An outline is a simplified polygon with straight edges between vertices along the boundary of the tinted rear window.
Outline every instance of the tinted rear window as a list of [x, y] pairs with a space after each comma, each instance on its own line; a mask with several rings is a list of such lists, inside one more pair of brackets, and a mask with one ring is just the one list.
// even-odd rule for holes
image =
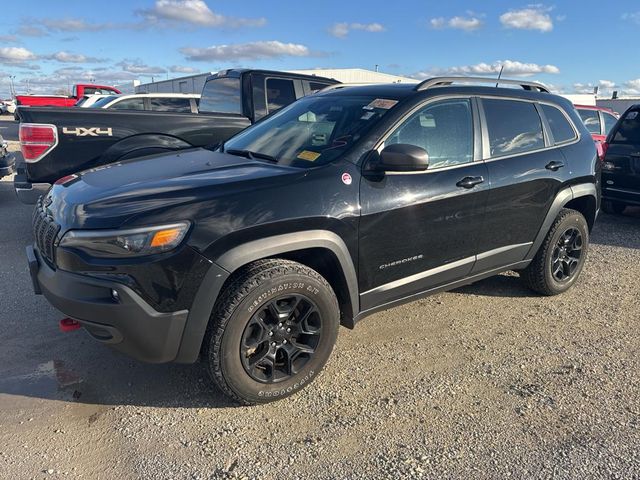
[[640, 112], [636, 111], [632, 111], [625, 114], [623, 119], [620, 123], [618, 128], [613, 138], [612, 143], [624, 143], [640, 145]]
[[554, 140], [555, 144], [562, 143], [574, 139], [576, 135], [573, 128], [565, 116], [558, 108], [548, 105], [543, 104], [541, 106], [549, 124]]
[[200, 101], [199, 110], [202, 112], [216, 112], [223, 113], [242, 114], [240, 78], [233, 78], [222, 77], [207, 81], [204, 87]]
[[541, 120], [534, 105], [528, 102], [510, 100], [482, 99], [489, 134], [490, 152], [491, 157], [510, 155], [539, 149], [545, 147]]

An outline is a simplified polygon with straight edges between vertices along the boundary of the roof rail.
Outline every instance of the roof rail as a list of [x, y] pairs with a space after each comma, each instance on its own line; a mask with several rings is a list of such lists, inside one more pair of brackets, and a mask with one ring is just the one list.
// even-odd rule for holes
[[325, 92], [331, 90], [344, 88], [348, 87], [363, 86], [377, 85], [374, 83], [339, 83], [335, 84], [329, 85], [317, 91], [316, 93]]
[[415, 88], [416, 91], [422, 91], [434, 87], [448, 86], [454, 83], [495, 83], [497, 87], [500, 84], [517, 85], [521, 86], [524, 90], [532, 90], [545, 93], [550, 93], [547, 87], [538, 82], [532, 82], [520, 80], [500, 79], [485, 77], [469, 77], [463, 76], [455, 77], [436, 77], [430, 78], [418, 84]]

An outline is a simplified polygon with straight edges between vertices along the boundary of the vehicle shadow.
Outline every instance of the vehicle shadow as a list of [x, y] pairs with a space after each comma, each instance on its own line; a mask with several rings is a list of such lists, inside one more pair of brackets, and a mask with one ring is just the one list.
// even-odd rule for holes
[[484, 279], [472, 284], [458, 288], [452, 291], [458, 293], [492, 297], [517, 298], [537, 297], [539, 295], [525, 287], [518, 275], [511, 272]]

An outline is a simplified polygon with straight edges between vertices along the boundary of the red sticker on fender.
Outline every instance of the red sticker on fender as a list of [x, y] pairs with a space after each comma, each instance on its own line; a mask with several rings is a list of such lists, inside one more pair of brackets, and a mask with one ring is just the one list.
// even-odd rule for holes
[[342, 174], [342, 182], [346, 185], [350, 185], [352, 182], [352, 178], [350, 174], [345, 172], [345, 173]]

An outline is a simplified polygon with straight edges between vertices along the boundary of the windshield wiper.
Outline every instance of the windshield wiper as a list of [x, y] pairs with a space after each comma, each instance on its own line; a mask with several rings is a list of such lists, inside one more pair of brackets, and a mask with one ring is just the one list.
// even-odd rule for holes
[[264, 153], [241, 149], [225, 149], [224, 152], [233, 155], [242, 156], [249, 159], [262, 159], [277, 163], [278, 159], [275, 157]]

